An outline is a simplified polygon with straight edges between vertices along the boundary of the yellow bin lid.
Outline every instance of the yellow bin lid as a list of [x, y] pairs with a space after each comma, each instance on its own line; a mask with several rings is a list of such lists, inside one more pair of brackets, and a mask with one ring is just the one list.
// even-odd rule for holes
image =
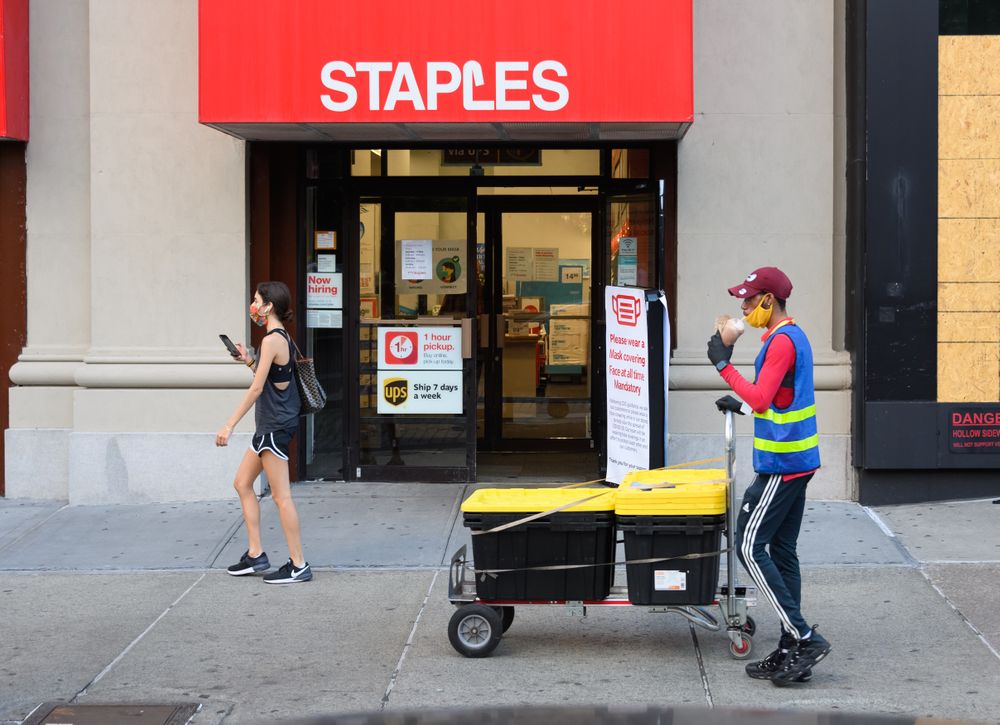
[[574, 489], [540, 488], [488, 488], [477, 490], [462, 503], [461, 511], [471, 513], [538, 513], [548, 511], [577, 501], [581, 502], [564, 510], [570, 512], [614, 511], [617, 489], [578, 488]]
[[615, 509], [617, 515], [634, 516], [671, 516], [716, 515], [726, 513], [727, 498], [726, 471], [722, 469], [686, 469], [682, 470], [637, 471], [627, 474], [618, 490]]

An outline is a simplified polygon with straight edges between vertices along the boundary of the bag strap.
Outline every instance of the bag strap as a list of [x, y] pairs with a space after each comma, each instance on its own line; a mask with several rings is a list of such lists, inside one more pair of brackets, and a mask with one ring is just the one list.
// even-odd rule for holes
[[275, 329], [275, 332], [279, 332], [294, 349], [296, 356], [295, 361], [297, 362], [300, 360], [305, 359], [291, 335], [283, 328]]

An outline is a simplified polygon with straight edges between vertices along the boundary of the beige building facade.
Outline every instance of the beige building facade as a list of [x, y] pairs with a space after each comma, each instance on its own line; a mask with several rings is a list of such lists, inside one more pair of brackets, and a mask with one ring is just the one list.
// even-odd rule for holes
[[[246, 304], [252, 293], [248, 162], [254, 144], [199, 124], [198, 2], [192, 0], [34, 0], [30, 3], [31, 139], [27, 147], [27, 343], [11, 373], [10, 425], [6, 434], [6, 495], [11, 498], [59, 499], [78, 504], [216, 499], [230, 497], [232, 476], [252, 431], [252, 419], [245, 418], [229, 448], [215, 448], [214, 435], [249, 383], [245, 367], [231, 363], [218, 342], [218, 333], [249, 337]], [[844, 13], [842, 3], [786, 0], [760, 3], [694, 2], [694, 119], [676, 147], [676, 341], [669, 378], [670, 460], [681, 461], [718, 455], [722, 425], [712, 403], [725, 389], [704, 353], [715, 315], [739, 309], [724, 291], [757, 266], [778, 265], [796, 285], [788, 307], [813, 344], [823, 469], [810, 486], [812, 498], [851, 499], [856, 496], [851, 458], [851, 360], [845, 349], [845, 136]], [[748, 481], [752, 420], [738, 420], [738, 477]], [[737, 345], [734, 361], [749, 378], [758, 344], [751, 333]], [[656, 69], [644, 68], [650, 91], [657, 92]]]

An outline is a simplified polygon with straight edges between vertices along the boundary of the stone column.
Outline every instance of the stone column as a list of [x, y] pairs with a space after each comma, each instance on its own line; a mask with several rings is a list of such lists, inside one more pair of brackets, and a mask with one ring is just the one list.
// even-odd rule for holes
[[[835, 113], [843, 114], [843, 104], [835, 105], [842, 71], [834, 62], [842, 57], [843, 23], [835, 20], [835, 3], [803, 3], [792, 0], [739, 4], [716, 0], [695, 3], [695, 120], [678, 148], [678, 347], [671, 368], [671, 443], [675, 459], [704, 457], [716, 450], [722, 422], [711, 401], [727, 391], [722, 380], [706, 361], [705, 346], [718, 313], [739, 314], [738, 303], [725, 291], [758, 266], [779, 265], [795, 284], [788, 309], [808, 334], [814, 349], [823, 471], [810, 486], [811, 496], [849, 498], [852, 490], [848, 460], [850, 423], [850, 360], [843, 351], [843, 207], [835, 208], [835, 190], [843, 185], [843, 143], [834, 136], [843, 133], [843, 123], [835, 124]], [[733, 362], [751, 379], [760, 336], [751, 329], [737, 345]], [[740, 485], [750, 478], [752, 420], [738, 419]]]
[[[237, 341], [247, 337], [246, 305], [248, 300], [244, 142], [197, 124], [198, 34], [196, 0], [83, 0], [73, 3], [68, 21], [64, 3], [32, 3], [32, 98], [46, 114], [29, 149], [29, 345], [12, 375], [19, 403], [8, 439], [24, 440], [20, 465], [27, 469], [10, 495], [68, 498], [71, 503], [229, 498], [232, 477], [253, 426], [249, 416], [228, 449], [215, 449], [214, 436], [250, 382], [249, 370], [229, 360], [217, 336], [224, 331]], [[32, 473], [48, 466], [41, 427], [58, 428], [65, 453], [44, 487]], [[44, 91], [54, 81], [65, 93]], [[25, 411], [37, 407], [34, 420]], [[72, 114], [61, 113], [69, 102]]]

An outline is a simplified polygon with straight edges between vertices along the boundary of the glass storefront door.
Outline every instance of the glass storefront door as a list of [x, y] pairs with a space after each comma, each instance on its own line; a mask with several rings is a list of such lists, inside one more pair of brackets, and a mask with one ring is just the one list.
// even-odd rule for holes
[[485, 225], [484, 261], [485, 303], [480, 318], [481, 336], [478, 408], [480, 449], [486, 450], [580, 450], [593, 448], [591, 401], [594, 393], [591, 290], [596, 209], [596, 198], [565, 197], [495, 198], [482, 200], [480, 217]]
[[352, 463], [356, 480], [411, 480], [418, 469], [420, 481], [470, 481], [475, 479], [475, 434], [473, 410], [474, 331], [469, 310], [474, 308], [477, 291], [475, 252], [468, 235], [467, 197], [364, 197], [359, 202], [358, 289], [360, 307], [357, 322], [357, 396], [354, 402], [359, 440]]
[[[674, 267], [662, 234], [673, 226], [664, 199], [665, 182], [649, 183], [654, 172], [671, 171], [671, 155], [642, 149], [544, 149], [533, 153], [427, 149], [332, 149], [307, 159], [305, 234], [304, 286], [298, 305], [308, 329], [307, 354], [312, 354], [331, 401], [323, 412], [305, 420], [305, 477], [371, 481], [475, 481], [481, 463], [483, 476], [527, 475], [528, 464], [559, 477], [571, 461], [600, 469], [604, 434], [604, 287], [608, 284], [655, 288], [660, 282], [660, 269]], [[343, 281], [336, 305], [311, 289], [315, 279], [323, 289]], [[533, 451], [537, 455], [509, 458], [510, 451]]]

